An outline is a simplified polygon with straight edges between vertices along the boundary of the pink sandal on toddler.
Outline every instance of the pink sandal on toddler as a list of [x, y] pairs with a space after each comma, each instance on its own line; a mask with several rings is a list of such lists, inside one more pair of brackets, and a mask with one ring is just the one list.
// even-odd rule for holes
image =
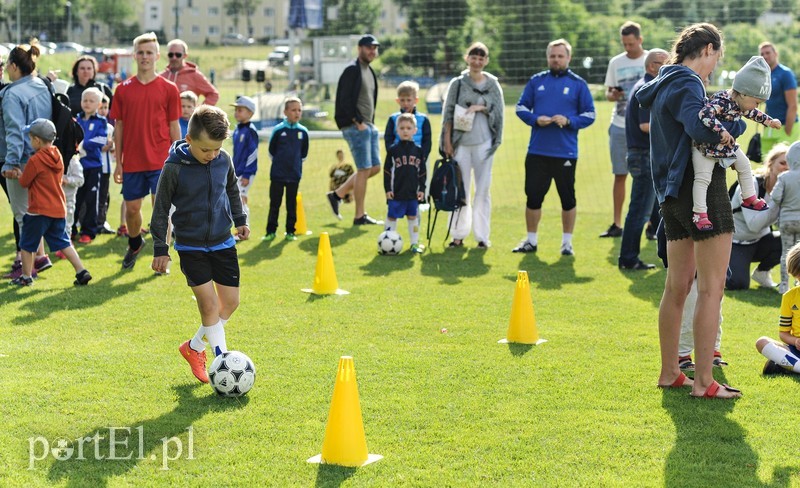
[[693, 216], [692, 221], [696, 226], [698, 230], [703, 231], [709, 231], [713, 229], [713, 225], [710, 221], [707, 213], [694, 213]]
[[744, 199], [741, 206], [753, 210], [762, 211], [769, 209], [768, 205], [764, 199], [758, 198], [755, 194], [745, 199]]

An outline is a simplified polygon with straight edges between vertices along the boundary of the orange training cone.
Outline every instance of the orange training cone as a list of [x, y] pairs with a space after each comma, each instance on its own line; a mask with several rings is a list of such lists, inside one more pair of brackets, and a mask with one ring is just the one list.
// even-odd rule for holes
[[360, 406], [353, 357], [343, 355], [340, 359], [321, 454], [308, 459], [309, 463], [333, 464], [348, 467], [357, 467], [366, 465], [380, 460], [383, 456], [368, 453]]
[[324, 232], [320, 234], [318, 250], [318, 255], [314, 283], [311, 289], [302, 289], [302, 291], [319, 295], [329, 295], [334, 294], [338, 295], [349, 294], [349, 292], [339, 289], [334, 266], [328, 232]]
[[544, 339], [540, 339], [537, 330], [530, 290], [528, 275], [526, 271], [518, 271], [515, 291], [513, 299], [511, 315], [507, 334], [507, 338], [498, 341], [498, 343], [515, 343], [537, 345], [547, 341]]
[[308, 230], [307, 226], [305, 213], [302, 201], [302, 197], [301, 192], [298, 192], [296, 198], [296, 215], [295, 234], [299, 236], [302, 235], [311, 235], [312, 231]]

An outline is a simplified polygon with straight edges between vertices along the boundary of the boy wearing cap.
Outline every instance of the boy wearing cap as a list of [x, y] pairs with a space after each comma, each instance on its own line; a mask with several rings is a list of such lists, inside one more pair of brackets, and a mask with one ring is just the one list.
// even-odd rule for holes
[[771, 91], [770, 69], [764, 58], [755, 55], [737, 73], [731, 89], [714, 94], [700, 111], [699, 116], [703, 124], [721, 136], [720, 144], [703, 144], [695, 142], [692, 149], [692, 158], [694, 171], [693, 196], [693, 222], [700, 231], [713, 230], [713, 223], [708, 219], [706, 200], [707, 189], [710, 183], [714, 164], [718, 163], [726, 168], [733, 165], [737, 172], [743, 200], [742, 207], [755, 210], [768, 210], [766, 202], [757, 196], [750, 165], [750, 161], [722, 123], [737, 124], [743, 116], [768, 127], [781, 128], [781, 122], [760, 111], [756, 107], [770, 97]]
[[255, 111], [255, 103], [252, 98], [245, 96], [240, 96], [232, 106], [235, 107], [234, 115], [237, 125], [233, 133], [233, 163], [242, 204], [245, 213], [249, 218], [248, 194], [257, 170], [258, 161], [257, 160], [259, 139], [257, 131], [251, 120]]
[[86, 285], [93, 278], [84, 267], [68, 236], [66, 228], [66, 200], [61, 184], [64, 167], [62, 157], [59, 151], [52, 143], [56, 136], [56, 130], [54, 125], [49, 119], [39, 118], [24, 128], [24, 132], [29, 134], [32, 148], [35, 152], [30, 158], [18, 181], [21, 186], [28, 189], [28, 209], [24, 216], [20, 242], [22, 266], [22, 274], [10, 283], [21, 286], [29, 286], [33, 284], [32, 274], [35, 254], [43, 237], [53, 252], [61, 251], [73, 266], [76, 272], [75, 285]]
[[328, 201], [335, 216], [340, 220], [339, 205], [344, 196], [352, 191], [355, 202], [355, 212], [354, 225], [379, 224], [384, 223], [368, 216], [365, 209], [365, 199], [368, 179], [381, 172], [381, 163], [379, 151], [379, 133], [374, 124], [375, 109], [378, 96], [378, 87], [377, 78], [370, 64], [377, 56], [379, 43], [374, 36], [368, 34], [361, 37], [358, 43], [358, 58], [346, 67], [338, 81], [335, 108], [335, 120], [349, 146], [358, 171], [338, 188], [327, 194]]

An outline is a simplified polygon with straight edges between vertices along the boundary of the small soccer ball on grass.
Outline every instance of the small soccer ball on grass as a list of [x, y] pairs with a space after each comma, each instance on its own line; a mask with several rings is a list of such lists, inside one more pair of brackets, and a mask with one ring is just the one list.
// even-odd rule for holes
[[255, 366], [251, 359], [243, 353], [236, 351], [228, 351], [217, 356], [212, 363], [209, 369], [209, 378], [211, 386], [220, 396], [233, 397], [238, 397], [244, 395], [252, 388], [255, 378]]
[[396, 255], [401, 252], [403, 245], [403, 240], [399, 233], [387, 230], [380, 234], [377, 241], [379, 254], [386, 255]]

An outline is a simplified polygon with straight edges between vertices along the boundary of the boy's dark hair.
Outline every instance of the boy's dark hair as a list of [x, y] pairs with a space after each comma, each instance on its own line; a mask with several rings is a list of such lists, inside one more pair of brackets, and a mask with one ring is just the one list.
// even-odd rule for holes
[[788, 274], [793, 277], [797, 277], [800, 276], [800, 244], [795, 244], [788, 252], [786, 258], [786, 265]]
[[634, 35], [637, 39], [641, 37], [641, 27], [638, 23], [631, 21], [626, 21], [620, 28], [620, 36]]
[[397, 118], [397, 126], [399, 127], [400, 123], [405, 121], [411, 123], [415, 128], [417, 124], [416, 118], [413, 114], [409, 113], [401, 113]]
[[19, 45], [10, 51], [7, 59], [7, 63], [14, 63], [24, 76], [31, 74], [36, 69], [36, 65], [40, 52], [39, 48], [34, 45]]
[[204, 132], [210, 140], [219, 141], [227, 139], [230, 135], [228, 118], [225, 112], [221, 109], [217, 107], [203, 104], [197, 107], [190, 119], [188, 125], [188, 135], [193, 139], [199, 138]]

